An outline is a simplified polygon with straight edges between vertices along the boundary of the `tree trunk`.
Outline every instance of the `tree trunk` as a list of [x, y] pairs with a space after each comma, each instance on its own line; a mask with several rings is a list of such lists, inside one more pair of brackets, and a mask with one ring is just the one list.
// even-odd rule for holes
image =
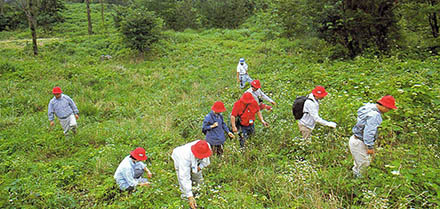
[[[433, 37], [436, 38], [439, 36], [439, 28], [437, 19], [437, 15], [436, 12], [434, 12], [428, 15], [429, 23], [430, 24]], [[435, 6], [436, 2], [436, 1], [431, 0], [430, 2], [433, 7]]]
[[86, 0], [87, 11], [88, 25], [88, 33], [89, 35], [93, 34], [92, 27], [91, 17], [90, 12], [90, 0]]
[[27, 16], [28, 22], [31, 32], [32, 36], [33, 48], [33, 53], [34, 55], [38, 55], [37, 36], [36, 30], [37, 24], [33, 7], [34, 0], [29, 0], [28, 5], [27, 4], [28, 8], [24, 8], [26, 16]]
[[106, 32], [107, 30], [106, 25], [105, 25], [104, 10], [104, 5], [103, 0], [99, 0], [101, 5], [101, 12], [102, 24], [105, 30]]

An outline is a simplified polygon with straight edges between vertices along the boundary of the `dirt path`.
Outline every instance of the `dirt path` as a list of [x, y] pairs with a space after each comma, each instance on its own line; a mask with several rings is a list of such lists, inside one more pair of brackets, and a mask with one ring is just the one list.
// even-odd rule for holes
[[[26, 44], [27, 43], [31, 44], [32, 43], [32, 39], [13, 39], [11, 40], [0, 40], [0, 48], [23, 48]], [[37, 40], [37, 44], [40, 46], [42, 46], [45, 44], [62, 40], [62, 38], [38, 38]]]

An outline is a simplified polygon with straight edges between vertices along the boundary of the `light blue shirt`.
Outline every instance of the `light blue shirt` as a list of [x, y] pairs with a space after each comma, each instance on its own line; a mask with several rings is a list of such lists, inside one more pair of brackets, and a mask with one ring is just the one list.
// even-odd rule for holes
[[140, 162], [136, 162], [136, 163], [131, 159], [129, 155], [124, 158], [124, 159], [119, 165], [114, 175], [114, 178], [121, 189], [124, 190], [128, 188], [130, 186], [134, 187], [138, 185], [140, 183], [139, 180], [134, 178], [135, 173], [135, 169], [138, 167], [143, 169], [147, 166], [144, 163]]
[[376, 138], [377, 138], [378, 128], [382, 122], [382, 117], [380, 112], [376, 105], [372, 103], [368, 103], [361, 107], [358, 111], [357, 124], [353, 127], [352, 131], [356, 137], [364, 141], [369, 149], [373, 149]]
[[54, 114], [59, 118], [66, 118], [72, 114], [72, 113], [77, 114], [79, 113], [78, 109], [76, 105], [72, 99], [68, 96], [64, 94], [61, 94], [61, 96], [58, 100], [55, 96], [50, 101], [48, 107], [48, 113], [49, 121], [53, 121], [54, 119]]

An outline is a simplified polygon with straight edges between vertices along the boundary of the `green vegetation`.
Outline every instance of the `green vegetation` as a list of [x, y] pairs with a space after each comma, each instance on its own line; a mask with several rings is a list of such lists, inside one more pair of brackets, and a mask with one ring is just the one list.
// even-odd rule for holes
[[[87, 36], [87, 22], [84, 4], [66, 4], [65, 22], [58, 25], [39, 42], [39, 56], [33, 56], [29, 31], [0, 32], [0, 190], [0, 208], [176, 208], [187, 207], [187, 201], [181, 200], [177, 180], [170, 155], [174, 147], [203, 137], [201, 130], [202, 120], [216, 100], [224, 101], [227, 110], [224, 114], [227, 120], [233, 104], [242, 94], [235, 79], [235, 70], [239, 57], [246, 58], [252, 78], [261, 80], [263, 90], [278, 103], [272, 112], [263, 114], [270, 127], [266, 129], [257, 121], [255, 137], [248, 141], [249, 148], [243, 152], [238, 150], [238, 140], [226, 141], [224, 158], [212, 157], [210, 166], [204, 171], [205, 185], [198, 189], [197, 204], [206, 208], [435, 208], [440, 206], [439, 126], [440, 116], [440, 56], [431, 56], [422, 60], [409, 58], [405, 53], [385, 57], [368, 54], [349, 60], [330, 60], [332, 46], [314, 38], [291, 40], [277, 37], [277, 30], [267, 30], [275, 24], [264, 24], [269, 18], [267, 13], [261, 13], [249, 19], [238, 29], [187, 30], [183, 32], [165, 31], [164, 38], [158, 41], [144, 57], [126, 46], [123, 38], [112, 26], [111, 9], [106, 10], [108, 31], [99, 21], [99, 5], [92, 5], [95, 35]], [[348, 140], [356, 118], [356, 110], [365, 102], [373, 102], [386, 94], [395, 96], [399, 109], [385, 114], [379, 136], [377, 153], [364, 179], [354, 179], [351, 172], [352, 159], [348, 149]], [[296, 96], [306, 94], [316, 85], [323, 85], [330, 92], [320, 107], [320, 115], [338, 123], [338, 127], [335, 131], [318, 125], [310, 141], [302, 141], [290, 108]], [[112, 177], [120, 161], [137, 145], [147, 150], [149, 168], [154, 174], [151, 188], [139, 188], [134, 194], [120, 193]], [[50, 129], [47, 117], [47, 104], [52, 97], [51, 88], [58, 85], [75, 100], [80, 111], [79, 132], [76, 136], [65, 138], [58, 123], [54, 129]], [[109, 60], [100, 60], [102, 54], [114, 56]]]

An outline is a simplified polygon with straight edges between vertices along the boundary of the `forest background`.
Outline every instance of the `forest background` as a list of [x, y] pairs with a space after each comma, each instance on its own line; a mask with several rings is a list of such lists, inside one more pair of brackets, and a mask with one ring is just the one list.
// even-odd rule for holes
[[[251, 77], [262, 81], [262, 89], [277, 102], [274, 111], [262, 113], [271, 127], [265, 128], [257, 121], [255, 137], [250, 140], [247, 151], [239, 151], [238, 140], [227, 140], [224, 157], [212, 157], [210, 166], [204, 171], [205, 183], [198, 191], [197, 204], [206, 208], [438, 208], [440, 204], [439, 133], [440, 90], [439, 29], [440, 1], [433, 0], [278, 0], [134, 0], [64, 1], [60, 0], [0, 0], [0, 208], [185, 208], [188, 203], [181, 198], [170, 154], [175, 147], [204, 137], [201, 131], [202, 120], [216, 100], [226, 103], [225, 117], [227, 121], [233, 104], [243, 92], [236, 82], [236, 65], [240, 57], [246, 58]], [[356, 111], [363, 103], [375, 101], [387, 93], [396, 97], [398, 109], [385, 114], [377, 143], [377, 152], [365, 178], [355, 179], [350, 171], [353, 161], [347, 145], [356, 117]], [[320, 116], [339, 124], [335, 130], [317, 125], [311, 140], [302, 140], [291, 111], [291, 106], [296, 96], [308, 94], [316, 85], [324, 85], [329, 93], [320, 106]], [[154, 174], [150, 188], [140, 188], [132, 194], [119, 192], [112, 176], [120, 161], [133, 149], [139, 145], [147, 150], [149, 168]], [[77, 103], [80, 113], [79, 134], [65, 138], [59, 125], [51, 129], [47, 117], [47, 107], [53, 86], [58, 86]]]

